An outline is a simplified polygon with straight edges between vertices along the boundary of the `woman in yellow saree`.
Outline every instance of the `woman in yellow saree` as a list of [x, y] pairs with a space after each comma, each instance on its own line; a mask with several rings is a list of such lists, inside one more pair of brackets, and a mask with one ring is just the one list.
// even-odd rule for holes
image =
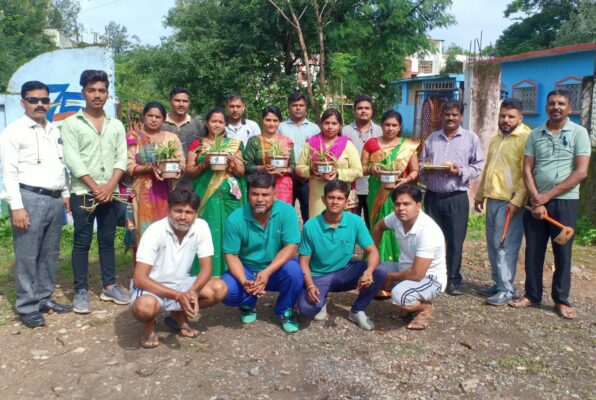
[[[388, 110], [383, 115], [381, 119], [383, 133], [382, 137], [369, 139], [364, 146], [361, 159], [364, 175], [370, 175], [369, 182], [369, 193], [367, 199], [371, 230], [382, 219], [393, 211], [393, 205], [390, 195], [393, 189], [384, 188], [380, 180], [380, 171], [399, 171], [396, 182], [396, 187], [402, 184], [412, 182], [417, 179], [419, 170], [417, 154], [418, 142], [401, 137], [402, 117], [398, 111]], [[380, 261], [399, 261], [399, 248], [394, 233], [386, 230], [379, 245]]]
[[[187, 174], [193, 181], [193, 189], [200, 199], [199, 217], [205, 220], [209, 225], [215, 252], [212, 260], [213, 270], [212, 275], [217, 278], [228, 269], [222, 252], [223, 228], [227, 217], [235, 210], [246, 202], [246, 183], [244, 175], [245, 169], [242, 155], [243, 151], [243, 146], [241, 141], [224, 137], [225, 133], [225, 123], [224, 110], [220, 108], [214, 108], [207, 113], [205, 121], [206, 136], [204, 138], [196, 139], [190, 144], [187, 159]], [[215, 147], [219, 147], [219, 151], [227, 154], [227, 165], [225, 170], [212, 170], [210, 166], [210, 153]], [[200, 269], [196, 258], [190, 274], [196, 275]]]

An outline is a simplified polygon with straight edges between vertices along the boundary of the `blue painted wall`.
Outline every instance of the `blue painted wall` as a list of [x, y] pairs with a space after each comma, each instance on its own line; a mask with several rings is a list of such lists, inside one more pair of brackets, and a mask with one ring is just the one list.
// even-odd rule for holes
[[[509, 92], [510, 97], [513, 92], [513, 85], [524, 80], [531, 80], [538, 83], [537, 94], [537, 114], [524, 114], [524, 122], [533, 128], [539, 126], [548, 118], [545, 110], [547, 93], [554, 88], [556, 82], [571, 76], [576, 76], [582, 78], [586, 76], [590, 76], [594, 74], [594, 65], [595, 51], [587, 51], [568, 54], [502, 63], [501, 82], [502, 86]], [[573, 122], [580, 123], [580, 115], [574, 115], [570, 117]]]

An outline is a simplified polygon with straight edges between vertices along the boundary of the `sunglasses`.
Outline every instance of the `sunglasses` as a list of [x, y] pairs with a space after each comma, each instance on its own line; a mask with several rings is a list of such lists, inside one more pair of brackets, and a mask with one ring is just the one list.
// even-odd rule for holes
[[40, 102], [45, 105], [50, 104], [50, 98], [48, 97], [24, 97], [23, 100], [24, 100], [28, 103], [34, 105], [39, 103]]

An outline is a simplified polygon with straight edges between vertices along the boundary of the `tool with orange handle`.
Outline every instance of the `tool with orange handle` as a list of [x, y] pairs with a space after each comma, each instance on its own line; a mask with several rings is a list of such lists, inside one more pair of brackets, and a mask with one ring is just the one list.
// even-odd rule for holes
[[[558, 221], [552, 218], [546, 214], [541, 218], [561, 229], [561, 232], [552, 240], [556, 243], [560, 245], [565, 245], [573, 236], [575, 231], [574, 228], [564, 225]], [[525, 207], [531, 212], [532, 208], [528, 206]]]
[[503, 229], [499, 247], [501, 249], [503, 249], [507, 233], [511, 219], [512, 216], [510, 207], [509, 209], [508, 207], [506, 210], [506, 217], [504, 227]]

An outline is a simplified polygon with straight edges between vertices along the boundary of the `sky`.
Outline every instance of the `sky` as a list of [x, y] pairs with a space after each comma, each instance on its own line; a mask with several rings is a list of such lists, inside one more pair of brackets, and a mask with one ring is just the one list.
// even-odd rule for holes
[[[80, 0], [81, 8], [79, 19], [85, 29], [84, 40], [90, 43], [93, 39], [92, 32], [103, 33], [105, 26], [111, 21], [127, 27], [129, 35], [138, 35], [143, 44], [156, 45], [160, 43], [160, 38], [172, 33], [163, 26], [164, 18], [170, 8], [174, 6], [176, 0]], [[456, 16], [457, 25], [444, 29], [438, 29], [430, 32], [431, 38], [444, 40], [446, 48], [452, 42], [468, 50], [472, 40], [479, 39], [482, 30], [482, 43], [483, 47], [495, 42], [501, 33], [512, 21], [503, 17], [503, 12], [506, 6], [512, 0], [454, 0], [450, 12]]]

